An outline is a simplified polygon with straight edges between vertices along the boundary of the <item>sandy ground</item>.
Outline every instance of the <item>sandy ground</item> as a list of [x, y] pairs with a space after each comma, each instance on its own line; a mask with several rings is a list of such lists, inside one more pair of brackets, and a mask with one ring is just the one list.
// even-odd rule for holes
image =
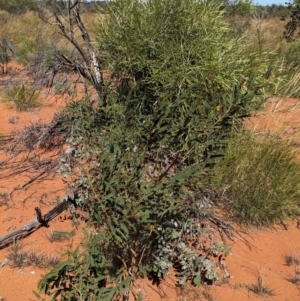
[[[296, 221], [290, 221], [287, 230], [280, 226], [275, 229], [257, 230], [250, 230], [247, 238], [250, 243], [251, 249], [241, 240], [237, 239], [231, 244], [231, 254], [227, 257], [226, 262], [230, 275], [230, 280], [210, 286], [194, 287], [189, 285], [184, 288], [177, 287], [174, 275], [170, 273], [169, 277], [158, 286], [145, 279], [141, 279], [135, 283], [136, 290], [141, 292], [145, 301], [157, 301], [161, 300], [180, 301], [205, 300], [231, 301], [256, 300], [285, 301], [300, 300], [300, 266], [295, 265], [287, 266], [285, 256], [295, 256], [300, 258], [300, 229], [298, 229]], [[12, 231], [21, 227], [35, 217], [34, 207], [39, 206], [43, 213], [53, 208], [55, 201], [65, 195], [66, 184], [57, 174], [47, 180], [37, 182], [25, 189], [14, 192], [12, 199], [4, 200], [13, 189], [28, 180], [28, 175], [21, 176], [17, 175], [9, 179], [0, 179], [0, 237]], [[246, 126], [258, 131], [275, 131], [292, 140], [296, 148], [300, 140], [300, 127], [299, 122], [300, 112], [299, 99], [278, 99], [274, 98], [269, 101], [265, 111], [258, 113], [249, 120]], [[9, 264], [0, 269], [0, 297], [7, 301], [18, 301], [37, 300], [32, 292], [36, 288], [42, 274], [47, 273], [47, 269], [40, 269], [33, 266], [21, 268], [12, 268]], [[72, 243], [74, 247], [79, 244], [82, 237], [83, 222], [76, 231], [76, 235], [66, 242], [53, 242], [49, 239], [52, 231], [70, 231], [75, 230], [67, 212], [51, 221], [49, 227], [40, 229], [22, 241], [22, 248], [29, 250], [43, 251], [46, 255], [59, 256]], [[65, 101], [61, 99], [48, 98], [41, 109], [28, 112], [19, 113], [0, 103], [0, 130], [6, 134], [25, 125], [39, 121], [46, 121], [51, 119], [56, 111], [63, 107]], [[271, 290], [271, 294], [255, 294], [248, 288], [257, 284], [261, 280], [262, 288], [266, 287]], [[6, 259], [10, 251], [10, 247], [0, 250], [0, 264]], [[0, 151], [0, 161], [7, 157], [4, 153]], [[299, 283], [293, 284], [290, 279], [297, 279], [299, 276]], [[11, 122], [13, 116], [17, 116], [15, 124]]]

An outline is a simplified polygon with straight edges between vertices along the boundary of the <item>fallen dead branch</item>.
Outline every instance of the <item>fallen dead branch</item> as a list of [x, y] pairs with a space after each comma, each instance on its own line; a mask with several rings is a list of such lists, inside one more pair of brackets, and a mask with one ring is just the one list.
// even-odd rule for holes
[[49, 211], [43, 216], [40, 208], [36, 207], [35, 210], [38, 216], [32, 220], [21, 228], [10, 233], [0, 238], [0, 249], [2, 249], [14, 242], [23, 239], [43, 226], [48, 227], [48, 223], [61, 213], [70, 207], [74, 206], [74, 202], [75, 196], [73, 195], [66, 195], [62, 200], [62, 202]]
[[56, 114], [51, 123], [36, 123], [26, 127], [19, 132], [15, 132], [10, 135], [10, 139], [3, 141], [0, 146], [0, 150], [6, 154], [6, 158], [0, 162], [1, 169], [0, 174], [0, 179], [6, 179], [11, 178], [17, 175], [22, 175], [30, 178], [28, 180], [13, 189], [10, 194], [12, 200], [12, 195], [16, 190], [20, 190], [26, 188], [30, 185], [39, 180], [43, 180], [43, 178], [55, 173], [60, 163], [60, 159], [66, 156], [64, 152], [64, 146], [68, 137], [69, 137], [71, 129], [65, 126], [66, 118], [64, 113]]

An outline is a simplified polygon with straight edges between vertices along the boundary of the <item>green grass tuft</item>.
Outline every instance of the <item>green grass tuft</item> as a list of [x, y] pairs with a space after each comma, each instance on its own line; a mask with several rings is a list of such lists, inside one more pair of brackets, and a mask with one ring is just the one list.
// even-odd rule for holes
[[272, 226], [274, 223], [283, 221], [286, 218], [295, 216], [299, 214], [300, 202], [300, 164], [296, 161], [295, 151], [288, 142], [273, 136], [258, 136], [248, 133], [244, 133], [238, 135], [230, 141], [229, 146], [225, 154], [225, 159], [221, 162], [217, 168], [216, 177], [218, 185], [223, 191], [223, 198], [222, 200], [228, 215], [242, 224], [260, 226]]
[[42, 103], [40, 100], [40, 96], [38, 91], [34, 89], [28, 87], [24, 85], [19, 85], [21, 86], [15, 86], [12, 88], [7, 90], [6, 94], [4, 98], [4, 102], [10, 107], [15, 109], [18, 111], [25, 111], [36, 108], [41, 107]]

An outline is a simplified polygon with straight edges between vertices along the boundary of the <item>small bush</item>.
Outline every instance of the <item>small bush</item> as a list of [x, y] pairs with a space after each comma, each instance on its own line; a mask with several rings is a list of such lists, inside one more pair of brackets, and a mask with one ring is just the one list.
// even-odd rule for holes
[[[231, 39], [230, 32], [218, 2], [194, 0], [155, 0], [151, 1], [131, 0], [111, 1], [106, 11], [107, 19], [99, 25], [98, 44], [102, 59], [103, 67], [110, 71], [111, 77], [106, 81], [100, 106], [95, 106], [87, 99], [69, 104], [66, 125], [72, 127], [72, 136], [68, 140], [78, 167], [82, 167], [80, 175], [71, 184], [77, 191], [76, 204], [87, 212], [95, 233], [90, 236], [84, 254], [77, 250], [68, 254], [68, 260], [44, 277], [39, 284], [39, 291], [66, 300], [80, 298], [86, 300], [124, 300], [128, 298], [130, 287], [136, 278], [148, 275], [159, 279], [165, 277], [171, 267], [176, 267], [179, 286], [191, 282], [196, 285], [205, 282], [210, 283], [220, 278], [213, 259], [226, 254], [227, 248], [202, 222], [208, 217], [212, 218], [202, 184], [226, 146], [233, 126], [237, 127], [250, 110], [263, 101], [259, 83], [265, 72], [260, 54], [245, 52], [239, 39]], [[61, 173], [71, 172], [70, 166], [62, 162]]]
[[42, 104], [40, 100], [39, 92], [34, 89], [26, 87], [25, 85], [19, 85], [21, 86], [16, 86], [8, 90], [5, 97], [4, 102], [8, 104], [8, 106], [14, 108], [18, 111], [24, 111], [40, 107]]
[[300, 168], [299, 164], [296, 160], [294, 151], [289, 143], [278, 138], [269, 136], [263, 136], [259, 137], [249, 133], [245, 133], [232, 139], [226, 152], [224, 161], [219, 164], [216, 172], [220, 185], [224, 191], [224, 195], [223, 202], [229, 215], [241, 223], [259, 226], [269, 226], [286, 218], [298, 214], [300, 202], [299, 196], [300, 188]]

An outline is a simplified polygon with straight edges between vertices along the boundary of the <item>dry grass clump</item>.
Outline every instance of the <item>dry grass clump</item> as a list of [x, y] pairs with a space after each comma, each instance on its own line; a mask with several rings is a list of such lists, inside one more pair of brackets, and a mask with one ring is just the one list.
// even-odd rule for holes
[[284, 257], [284, 260], [287, 266], [293, 266], [297, 265], [296, 266], [300, 265], [300, 256], [299, 256], [293, 252], [292, 252], [288, 254], [287, 253]]
[[12, 267], [16, 267], [35, 266], [41, 268], [47, 268], [51, 267], [52, 268], [58, 265], [61, 261], [57, 256], [49, 255], [42, 251], [30, 250], [24, 250], [20, 242], [16, 242], [11, 246], [9, 250], [10, 252], [8, 258], [10, 260], [10, 264]]
[[249, 289], [248, 290], [258, 295], [266, 297], [270, 297], [275, 295], [275, 294], [274, 290], [269, 287], [263, 280], [261, 276], [258, 276], [257, 283], [251, 284], [245, 286]]
[[284, 255], [284, 260], [286, 265], [294, 268], [293, 274], [290, 277], [286, 278], [287, 281], [295, 285], [300, 285], [300, 272], [298, 266], [299, 268], [300, 262], [300, 256], [298, 255], [294, 252], [290, 252], [290, 253]]

